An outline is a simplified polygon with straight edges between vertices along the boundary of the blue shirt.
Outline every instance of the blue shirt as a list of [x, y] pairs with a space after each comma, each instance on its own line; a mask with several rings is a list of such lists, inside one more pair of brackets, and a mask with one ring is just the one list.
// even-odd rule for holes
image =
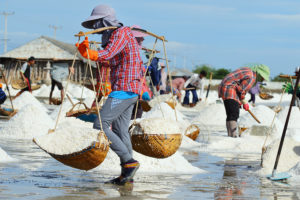
[[108, 97], [119, 99], [128, 99], [133, 98], [138, 96], [138, 95], [132, 92], [120, 91], [114, 91], [110, 93]]

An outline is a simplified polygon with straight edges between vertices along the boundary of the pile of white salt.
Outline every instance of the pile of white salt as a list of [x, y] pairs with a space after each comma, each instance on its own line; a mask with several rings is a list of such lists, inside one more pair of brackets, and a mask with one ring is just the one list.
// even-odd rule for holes
[[43, 149], [50, 153], [61, 155], [69, 154], [80, 151], [94, 144], [98, 139], [99, 130], [94, 129], [88, 126], [82, 121], [75, 118], [71, 118], [66, 120], [59, 124], [59, 125], [55, 132], [34, 138], [35, 142]]
[[[292, 138], [288, 137], [286, 137], [283, 145], [279, 161], [277, 168], [277, 172], [286, 172], [296, 165], [299, 161], [300, 151], [300, 142], [295, 142]], [[274, 166], [275, 161], [279, 146], [280, 139], [276, 139], [276, 140], [271, 143], [271, 144], [267, 146], [267, 150], [266, 151], [263, 155], [263, 161], [262, 163], [263, 167], [261, 171], [262, 174], [271, 174]]]
[[4, 163], [14, 161], [16, 160], [11, 157], [0, 147], [0, 163]]
[[31, 104], [27, 104], [21, 108], [17, 113], [16, 115], [12, 117], [9, 121], [2, 126], [0, 130], [0, 137], [12, 138], [21, 139], [31, 139], [36, 136], [46, 134], [48, 131], [48, 129], [53, 127], [53, 121], [45, 111], [38, 106]]
[[148, 119], [143, 119], [136, 123], [140, 125], [133, 128], [132, 134], [180, 134], [181, 132], [180, 128], [177, 122], [169, 119], [159, 118], [146, 118]]
[[13, 104], [15, 109], [21, 109], [29, 104], [32, 105], [33, 105], [38, 108], [38, 109], [42, 111], [47, 112], [47, 111], [46, 107], [39, 102], [30, 92], [23, 92], [21, 95], [14, 100], [13, 99]]

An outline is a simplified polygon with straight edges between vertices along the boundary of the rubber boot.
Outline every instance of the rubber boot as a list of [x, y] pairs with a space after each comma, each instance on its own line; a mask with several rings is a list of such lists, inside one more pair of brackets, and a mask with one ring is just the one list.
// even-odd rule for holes
[[232, 137], [231, 132], [230, 126], [229, 123], [230, 125], [229, 121], [226, 121], [226, 125], [227, 131], [229, 137]]
[[236, 139], [237, 135], [237, 122], [232, 120], [233, 121], [228, 121], [229, 125], [229, 128], [231, 132], [231, 137], [235, 137]]

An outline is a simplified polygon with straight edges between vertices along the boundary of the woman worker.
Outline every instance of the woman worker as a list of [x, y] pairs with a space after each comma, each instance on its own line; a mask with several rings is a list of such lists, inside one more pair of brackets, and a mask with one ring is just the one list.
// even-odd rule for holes
[[244, 109], [247, 111], [249, 110], [249, 105], [245, 99], [246, 94], [252, 87], [256, 81], [256, 79], [259, 81], [265, 80], [269, 80], [270, 71], [268, 67], [264, 65], [259, 65], [254, 67], [248, 68], [250, 67], [244, 67], [236, 70], [230, 73], [224, 78], [219, 86], [219, 96], [223, 99], [227, 117], [226, 121], [226, 125], [228, 136], [233, 137], [237, 137], [237, 121], [239, 117], [239, 109], [242, 104]]
[[[116, 19], [114, 9], [105, 5], [98, 5], [93, 10], [90, 17], [82, 23], [82, 26], [89, 29], [96, 29], [111, 26], [119, 27], [114, 30], [109, 30], [102, 32], [102, 47], [105, 49], [97, 51], [89, 49], [89, 43], [87, 37], [81, 44], [77, 44], [79, 51], [83, 57], [88, 58], [87, 51], [91, 60], [103, 63], [108, 63], [111, 70], [110, 75], [112, 90], [107, 99], [100, 112], [104, 131], [111, 143], [110, 148], [119, 156], [121, 164], [121, 174], [122, 175], [108, 182], [115, 184], [124, 184], [133, 180], [133, 177], [140, 165], [138, 161], [134, 160], [132, 156], [132, 151], [131, 138], [128, 129], [131, 115], [134, 105], [137, 101], [141, 86], [140, 80], [142, 77], [142, 61], [140, 57], [138, 44], [130, 28], [125, 26]], [[100, 130], [101, 128], [98, 116], [94, 123], [94, 128]]]

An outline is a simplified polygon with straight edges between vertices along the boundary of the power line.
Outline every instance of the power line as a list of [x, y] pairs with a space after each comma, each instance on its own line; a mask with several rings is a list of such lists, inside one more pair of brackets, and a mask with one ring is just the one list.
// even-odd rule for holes
[[57, 29], [62, 29], [62, 27], [61, 26], [49, 25], [49, 29], [50, 28], [54, 29], [54, 39], [56, 39], [56, 33]]
[[6, 53], [7, 49], [7, 40], [8, 42], [7, 33], [7, 17], [10, 15], [14, 15], [14, 12], [9, 12], [11, 13], [5, 12], [1, 12], [3, 13], [0, 13], [2, 15], [5, 17], [5, 23], [4, 36], [4, 40], [3, 38], [4, 42], [4, 53]]

